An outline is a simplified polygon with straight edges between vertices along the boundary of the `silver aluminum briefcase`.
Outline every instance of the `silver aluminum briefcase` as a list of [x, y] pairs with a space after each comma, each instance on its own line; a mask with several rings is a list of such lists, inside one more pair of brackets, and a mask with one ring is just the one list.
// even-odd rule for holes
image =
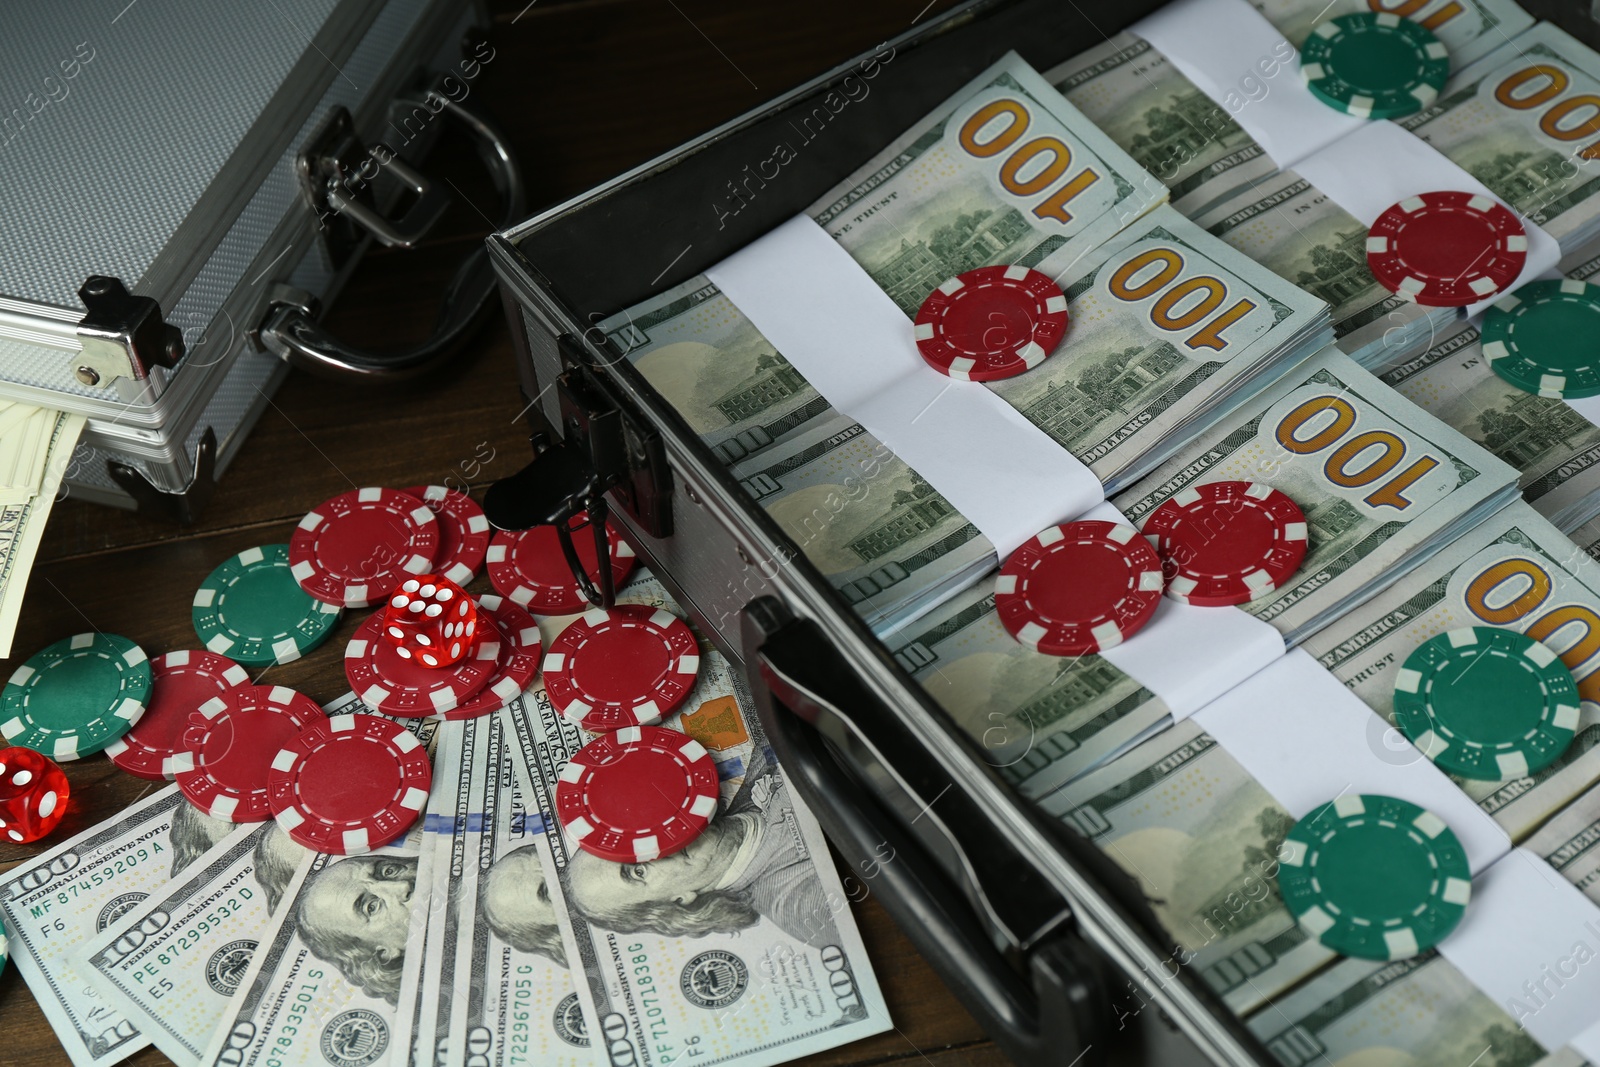
[[[445, 195], [407, 165], [431, 146], [446, 111], [488, 141], [498, 185], [521, 207], [509, 153], [462, 105], [494, 51], [479, 36], [489, 20], [480, 0], [278, 0], [267, 4], [221, 5], [200, 0], [119, 5], [61, 0], [11, 21], [0, 42], [5, 91], [0, 100], [0, 208], [6, 240], [0, 263], [0, 398], [85, 414], [89, 421], [65, 478], [71, 493], [96, 501], [191, 519], [293, 362], [378, 377], [390, 368], [319, 333], [312, 319], [319, 303], [333, 298], [370, 239], [410, 246], [448, 204]], [[480, 255], [470, 292], [455, 293], [431, 349], [393, 364], [412, 368], [461, 331], [466, 305], [492, 293], [492, 276]]]
[[[794, 215], [1008, 49], [1043, 70], [1159, 6], [1155, 2], [1059, 4], [1036, 0], [977, 0], [577, 199], [491, 238], [534, 430], [535, 461], [523, 472], [492, 487], [484, 503], [494, 524], [513, 529], [608, 505], [634, 545], [709, 636], [742, 663], [779, 757], [861, 884], [878, 897], [1001, 1047], [1018, 1063], [1270, 1064], [1272, 1057], [1189, 969], [1174, 966], [1175, 950], [1131, 881], [1076, 832], [1038, 813], [1002, 782], [981, 751], [921, 690], [672, 409], [592, 326], [604, 317], [695, 275]], [[750, 198], [730, 199], [729, 188], [808, 120], [822, 131]], [[821, 98], [848, 75], [874, 79], [870, 92], [833, 114]]]

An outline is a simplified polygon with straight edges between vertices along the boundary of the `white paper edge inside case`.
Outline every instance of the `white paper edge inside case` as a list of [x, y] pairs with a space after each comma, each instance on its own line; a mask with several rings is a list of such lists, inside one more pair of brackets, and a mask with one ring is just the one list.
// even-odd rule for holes
[[1593, 1061], [1598, 1053], [1596, 1026], [1600, 1021], [1600, 908], [1535, 853], [1518, 847], [1472, 879], [1472, 894], [1460, 924], [1437, 946], [1441, 954], [1551, 1052], [1571, 1043]]
[[1297, 820], [1341, 794], [1379, 794], [1407, 800], [1437, 814], [1461, 840], [1473, 872], [1480, 872], [1510, 851], [1507, 833], [1464, 792], [1396, 730], [1387, 724], [1304, 650], [1293, 650], [1201, 710], [1193, 717]]
[[1001, 560], [1041, 529], [1080, 514], [1104, 500], [1103, 488], [1089, 468], [982, 384], [951, 379], [928, 365], [917, 351], [911, 321], [836, 241], [807, 216], [796, 216], [705, 272], [708, 278], [836, 410], [852, 418], [928, 481], [993, 544]]
[[[1104, 659], [1160, 698], [1167, 706], [1175, 722], [1183, 720], [1285, 654], [1285, 643], [1277, 629], [1236, 607], [1206, 608], [1183, 604], [1163, 595], [1151, 620], [1122, 643], [1099, 653]], [[1105, 502], [1079, 518], [1133, 526], [1116, 507]]]

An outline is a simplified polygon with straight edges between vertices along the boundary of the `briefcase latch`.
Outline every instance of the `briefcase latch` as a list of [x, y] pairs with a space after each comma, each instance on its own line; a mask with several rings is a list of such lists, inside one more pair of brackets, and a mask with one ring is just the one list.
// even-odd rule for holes
[[[482, 503], [491, 524], [500, 529], [519, 530], [543, 524], [554, 525], [567, 562], [587, 600], [606, 609], [614, 603], [609, 539], [604, 532], [609, 496], [628, 512], [645, 534], [655, 538], [670, 537], [672, 476], [660, 434], [634, 414], [588, 365], [574, 340], [564, 336], [560, 341], [565, 369], [554, 384], [560, 398], [561, 439], [540, 431], [532, 435], [535, 460], [519, 472], [490, 486]], [[594, 537], [598, 587], [581, 565], [573, 543], [573, 535]], [[588, 524], [569, 525], [581, 512], [587, 512]]]
[[[343, 264], [368, 234], [389, 247], [413, 248], [438, 220], [451, 202], [449, 195], [380, 142], [369, 147], [357, 136], [349, 111], [337, 106], [296, 157], [296, 168], [304, 197], [315, 213], [335, 267]], [[410, 196], [410, 204], [399, 217], [391, 217], [380, 210], [376, 188], [380, 177], [392, 176]]]

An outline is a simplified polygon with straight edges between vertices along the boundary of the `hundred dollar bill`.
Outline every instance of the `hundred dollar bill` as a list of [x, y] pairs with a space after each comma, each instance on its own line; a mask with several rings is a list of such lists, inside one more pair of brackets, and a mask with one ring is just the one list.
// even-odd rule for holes
[[116, 1062], [150, 1043], [132, 1019], [98, 993], [80, 963], [80, 952], [86, 945], [151, 894], [164, 891], [169, 879], [176, 878], [235, 827], [198, 812], [174, 785], [169, 785], [105, 822], [8, 871], [0, 880], [0, 908], [11, 956], [76, 1067], [92, 1067]]
[[1338, 347], [1363, 365], [1370, 365], [1423, 344], [1457, 319], [1458, 309], [1426, 307], [1400, 298], [1379, 284], [1366, 264], [1367, 227], [1299, 174], [1291, 170], [1273, 173], [1196, 216], [1195, 221], [1204, 229], [1267, 269], [1328, 303]]
[[1052, 274], [1069, 265], [1166, 198], [1168, 191], [1014, 53], [1007, 54], [806, 210], [910, 317], [935, 287], [961, 272], [996, 264], [1041, 265], [1048, 257]]
[[1296, 643], [1439, 549], [1509, 501], [1515, 495], [1516, 471], [1473, 442], [1405, 400], [1331, 348], [1311, 359], [1225, 418], [1155, 472], [1112, 502], [1137, 526], [1161, 503], [1196, 485], [1219, 480], [1260, 481], [1289, 495], [1307, 516], [1309, 544], [1304, 561], [1286, 585], [1241, 607], [1279, 629], [1290, 644]]
[[1025, 374], [986, 385], [1090, 468], [1112, 494], [1127, 486], [1210, 422], [1217, 412], [1329, 340], [1326, 304], [1226, 246], [1168, 207], [1160, 207], [1056, 276], [1069, 300], [1071, 326], [1061, 351]]
[[1279, 51], [1260, 57], [1254, 69], [1239, 71], [1235, 94], [1219, 103], [1206, 96], [1158, 51], [1131, 32], [1120, 33], [1048, 71], [1044, 77], [1150, 174], [1169, 186], [1173, 205], [1191, 218], [1220, 199], [1275, 172], [1277, 166], [1231, 116], [1272, 90], [1278, 80], [1299, 78], [1296, 49], [1318, 21], [1363, 10], [1393, 11], [1424, 23], [1445, 43], [1457, 71], [1511, 39], [1532, 24], [1532, 18], [1509, 0], [1410, 0], [1398, 5], [1377, 0], [1254, 0], [1254, 5], [1288, 40]]
[[1041, 806], [1079, 830], [1138, 881], [1159, 920], [1181, 948], [1174, 964], [1191, 967], [1241, 1015], [1270, 1000], [1336, 956], [1301, 929], [1283, 903], [1277, 887], [1278, 858], [1285, 836], [1296, 820], [1225, 750], [1191, 718], [1165, 730], [1043, 799]]
[[444, 931], [426, 966], [443, 973], [441, 956], [451, 957], [450, 975], [435, 980], [434, 1064], [468, 1063], [505, 1067], [531, 1062], [554, 1067], [585, 1065], [596, 1062], [573, 978], [567, 967], [561, 928], [564, 919], [551, 899], [537, 847], [539, 816], [525, 811], [513, 761], [517, 752], [506, 733], [521, 708], [468, 722], [461, 738], [462, 770], [452, 816], [441, 815], [433, 827], [448, 838], [444, 861], [436, 866], [435, 897], [442, 902], [439, 919]]
[[1538, 24], [1454, 76], [1434, 104], [1398, 122], [1470, 173], [1514, 209], [1550, 233], [1566, 251], [1586, 245], [1600, 227], [1600, 176], [1594, 165], [1600, 136], [1587, 121], [1595, 94], [1600, 93], [1600, 56], [1549, 22]]
[[1592, 900], [1600, 904], [1600, 785], [1589, 790], [1555, 815], [1523, 843], [1524, 847], [1543, 858], [1554, 869]]
[[1591, 627], [1600, 632], [1600, 566], [1524, 503], [1515, 502], [1334, 624], [1309, 638], [1303, 647], [1391, 726], [1395, 678], [1406, 658], [1424, 641], [1448, 630], [1472, 626], [1508, 628], [1548, 643], [1579, 681], [1580, 711], [1574, 739], [1565, 753], [1551, 765], [1533, 774], [1509, 766], [1507, 777], [1494, 782], [1451, 777], [1515, 842], [1600, 779], [1600, 655], [1586, 635]]
[[[117, 1007], [170, 1058], [180, 1064], [197, 1064], [249, 965], [253, 952], [298, 865], [311, 855], [271, 823], [235, 828], [206, 853], [105, 929], [79, 951], [85, 974], [109, 1003]], [[368, 712], [352, 693], [324, 707], [330, 715]], [[433, 730], [422, 719], [398, 720], [425, 735]]]
[[716, 286], [702, 275], [688, 281], [599, 324], [610, 340], [685, 420], [726, 466], [745, 461], [789, 440], [816, 421], [832, 419], [837, 413]]
[[47, 442], [37, 491], [25, 494], [21, 492], [7, 494], [0, 502], [0, 657], [9, 656], [29, 575], [50, 513], [60, 492], [62, 479], [69, 472], [76, 443], [86, 423], [85, 416], [51, 411], [54, 421]]
[[786, 446], [775, 448], [732, 471], [748, 494], [775, 520], [805, 556], [873, 628], [883, 631], [925, 610], [988, 570], [995, 558], [994, 546], [919, 474], [853, 420], [837, 417], [813, 426]]
[[238, 827], [180, 877], [164, 886], [81, 950], [86, 975], [98, 990], [178, 1065], [196, 1066], [248, 967], [258, 941], [296, 868], [310, 855], [273, 822]]
[[[1520, 470], [1523, 499], [1564, 530], [1585, 522], [1600, 510], [1600, 428], [1564, 401], [1528, 393], [1496, 375], [1483, 355], [1477, 324], [1461, 323], [1446, 329], [1424, 352], [1373, 368], [1382, 381]], [[1585, 281], [1600, 273], [1600, 255], [1586, 248], [1564, 260], [1560, 267], [1568, 277]]]
[[1472, 1065], [1502, 1067], [1581, 1065], [1582, 1058], [1560, 1053], [1545, 1061], [1546, 1051], [1505, 1011], [1441, 954], [1429, 951], [1410, 958], [1390, 963], [1345, 959], [1255, 1013], [1246, 1023], [1286, 1067], [1334, 1064], [1404, 1064], [1408, 1067], [1466, 1067]]
[[612, 1064], [669, 1064], [690, 1056], [701, 1064], [771, 1065], [845, 1044], [890, 1028], [890, 1019], [819, 828], [791, 794], [772, 758], [734, 670], [723, 657], [703, 646], [700, 678], [683, 711], [666, 722], [700, 741], [718, 764], [723, 798], [712, 824], [688, 847], [663, 859], [623, 866], [571, 847], [552, 818], [554, 786], [564, 765], [586, 738], [553, 709], [538, 684], [512, 710], [510, 735], [521, 746], [516, 765], [528, 780], [519, 784], [541, 818], [541, 837], [548, 848], [547, 889], [566, 911], [565, 954], [579, 981], [579, 995]]
[[[218, 1067], [326, 1067], [331, 1062], [400, 1067], [408, 1059], [405, 1037], [394, 1032], [405, 953], [413, 924], [422, 920], [429, 903], [427, 885], [416, 880], [424, 833], [421, 819], [401, 840], [367, 854], [348, 856], [305, 852], [267, 924], [258, 930], [258, 946], [200, 1061]], [[432, 753], [438, 731], [459, 725], [426, 718], [415, 731]], [[352, 694], [346, 706], [359, 707]]]
[[1170, 709], [1157, 697], [1101, 656], [1057, 657], [1034, 652], [1016, 640], [1004, 627], [994, 609], [994, 581], [987, 578], [884, 639], [898, 661], [979, 745], [990, 763], [1026, 796], [1040, 797], [1169, 722]]

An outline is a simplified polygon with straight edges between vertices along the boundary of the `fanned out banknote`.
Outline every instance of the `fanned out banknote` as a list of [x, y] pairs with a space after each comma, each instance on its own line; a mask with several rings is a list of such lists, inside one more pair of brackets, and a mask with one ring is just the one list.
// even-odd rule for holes
[[806, 213], [832, 236], [910, 318], [935, 286], [964, 271], [996, 264], [1033, 266], [1053, 275], [1061, 273], [1134, 220], [1167, 199], [1167, 190], [1016, 54], [1009, 52], [812, 204]]
[[72, 460], [73, 451], [87, 421], [80, 415], [14, 405], [0, 412], [0, 422], [10, 416], [9, 428], [0, 439], [0, 454], [14, 444], [18, 454], [13, 457], [6, 485], [0, 488], [0, 657], [9, 656], [28, 580], [50, 514]]
[[[1044, 76], [1144, 169], [1169, 186], [1174, 207], [1193, 218], [1220, 200], [1272, 174], [1278, 167], [1234, 120], [1231, 114], [1271, 91], [1274, 80], [1299, 78], [1297, 57], [1292, 54], [1261, 56], [1261, 68], [1242, 72], [1236, 98], [1225, 107], [1206, 96], [1158, 51], [1130, 32], [1122, 32], [1054, 67]], [[1429, 27], [1450, 51], [1453, 69], [1459, 70], [1514, 38], [1534, 22], [1513, 0], [1425, 0], [1404, 6], [1406, 15]], [[1298, 49], [1316, 22], [1364, 10], [1394, 10], [1397, 5], [1367, 0], [1254, 0], [1254, 6]]]
[[[1425, 351], [1372, 368], [1380, 380], [1520, 470], [1523, 498], [1563, 530], [1580, 525], [1600, 512], [1600, 428], [1563, 400], [1530, 394], [1497, 376], [1484, 356], [1476, 323], [1461, 322], [1445, 329]], [[1590, 248], [1562, 263], [1563, 272], [1582, 281], [1600, 271], [1600, 255]]]
[[[237, 991], [228, 1002], [199, 1062], [220, 1067], [325, 1067], [329, 1062], [404, 1067], [410, 1051], [396, 1025], [405, 953], [412, 928], [427, 921], [432, 905], [427, 885], [417, 878], [425, 822], [420, 819], [402, 839], [364, 855], [342, 856], [306, 851], [281, 891], [281, 896], [267, 923], [254, 931], [257, 944]], [[458, 728], [460, 724], [432, 719], [400, 720], [413, 729], [434, 759], [442, 735]], [[370, 713], [352, 693], [327, 707], [332, 714]]]
[[[1407, 657], [1423, 642], [1444, 632], [1465, 627], [1504, 627], [1547, 642], [1579, 681], [1580, 712], [1575, 736], [1565, 753], [1545, 769], [1496, 781], [1451, 778], [1517, 842], [1600, 778], [1600, 662], [1585, 635], [1590, 625], [1600, 630], [1600, 566], [1526, 503], [1514, 502], [1329, 627], [1308, 638], [1303, 647], [1387, 723], [1394, 723], [1393, 695], [1396, 676]], [[1386, 745], [1382, 736], [1371, 738], [1374, 751], [1388, 751], [1394, 759], [1423, 759], [1410, 747]]]
[[552, 816], [556, 777], [587, 737], [559, 715], [538, 683], [511, 707], [507, 734], [522, 749], [515, 760], [531, 826], [537, 821], [536, 852], [545, 863], [545, 886], [561, 917], [565, 959], [577, 981], [585, 1015], [594, 1022], [613, 1064], [667, 1064], [691, 1056], [699, 1063], [761, 1067], [832, 1048], [890, 1028], [887, 1010], [820, 829], [795, 798], [774, 762], [741, 680], [729, 662], [703, 645], [699, 679], [683, 708], [664, 723], [700, 740], [718, 766], [722, 800], [709, 828], [684, 850], [658, 860], [624, 866], [572, 848]]
[[508, 735], [522, 698], [506, 709], [464, 723], [451, 758], [452, 773], [429, 821], [433, 909], [425, 941], [407, 947], [420, 960], [419, 1010], [413, 1036], [418, 1067], [467, 1063], [498, 1067], [535, 1063], [552, 1067], [574, 1067], [600, 1062], [565, 955], [560, 926], [566, 919], [552, 900], [538, 853], [539, 815], [526, 812], [514, 762], [521, 750]]
[[80, 949], [83, 971], [96, 989], [179, 1067], [196, 1067], [234, 996], [294, 872], [311, 855], [273, 822], [238, 826], [207, 853]]
[[98, 1067], [117, 1062], [150, 1043], [131, 1017], [100, 995], [86, 975], [80, 952], [152, 894], [158, 894], [234, 829], [233, 824], [205, 816], [188, 802], [176, 785], [168, 785], [111, 819], [87, 830], [0, 876], [0, 908], [12, 962], [25, 978], [74, 1067]]

